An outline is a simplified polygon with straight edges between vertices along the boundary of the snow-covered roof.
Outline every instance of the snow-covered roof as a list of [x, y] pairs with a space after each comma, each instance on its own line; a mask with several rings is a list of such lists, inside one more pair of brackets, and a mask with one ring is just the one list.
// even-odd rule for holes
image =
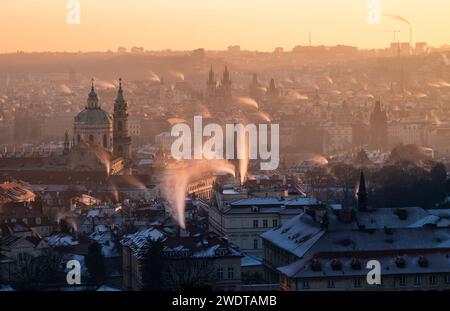
[[126, 236], [119, 242], [123, 245], [130, 247], [133, 253], [135, 253], [138, 257], [142, 248], [146, 247], [150, 238], [152, 241], [160, 240], [164, 240], [168, 237], [165, 234], [157, 229], [153, 228], [148, 229], [139, 231], [135, 233]]
[[283, 225], [263, 233], [260, 237], [274, 244], [278, 247], [296, 255], [296, 256], [301, 257], [325, 234], [325, 230], [306, 213], [303, 213], [294, 217], [283, 224]]
[[320, 201], [314, 198], [307, 198], [300, 197], [296, 198], [290, 199], [284, 204], [287, 206], [303, 206], [320, 205], [321, 203]]
[[404, 228], [400, 229], [394, 229], [387, 231], [380, 229], [371, 231], [367, 230], [347, 230], [328, 232], [310, 248], [309, 253], [312, 254], [320, 252], [338, 252], [369, 251], [392, 250], [396, 251], [414, 249], [428, 249], [445, 248], [450, 242], [450, 229], [416, 228]]
[[230, 205], [234, 207], [235, 206], [280, 206], [285, 205], [287, 201], [280, 199], [271, 197], [269, 198], [249, 198], [241, 199], [231, 202]]
[[119, 289], [115, 288], [104, 285], [100, 286], [96, 291], [122, 291]]
[[[450, 272], [450, 261], [448, 252], [442, 252], [426, 254], [420, 254], [419, 252], [414, 254], [409, 254], [398, 257], [396, 255], [388, 254], [373, 256], [369, 258], [341, 257], [331, 258], [315, 257], [315, 264], [321, 268], [312, 270], [311, 265], [312, 258], [304, 258], [286, 266], [278, 268], [279, 271], [290, 278], [303, 278], [332, 277], [353, 276], [366, 277], [368, 271], [366, 268], [368, 261], [375, 259], [379, 261], [381, 265], [381, 270], [383, 275], [400, 275], [411, 274], [416, 275], [420, 274], [441, 273], [446, 273]], [[355, 265], [352, 266], [352, 260], [354, 264], [356, 259], [361, 268], [355, 268]], [[426, 264], [419, 265], [420, 260], [426, 261]], [[397, 264], [401, 258], [402, 265]], [[339, 268], [336, 268], [336, 263], [340, 264]], [[334, 261], [335, 267], [331, 266]]]
[[[358, 226], [357, 223], [347, 224], [334, 220], [335, 224], [327, 230], [306, 213], [294, 217], [280, 226], [262, 234], [261, 237], [282, 249], [291, 253], [299, 258], [321, 252], [379, 251], [392, 250], [421, 249], [433, 249], [450, 247], [450, 227], [426, 226], [429, 222], [434, 223], [438, 220], [435, 215], [427, 215], [427, 212], [419, 208], [413, 208], [406, 219], [402, 220], [393, 212], [397, 209], [386, 209], [373, 213], [357, 213], [358, 222], [361, 221], [365, 226]], [[438, 221], [443, 224], [447, 219], [443, 218]]]
[[252, 257], [247, 255], [242, 258], [241, 259], [241, 267], [259, 266], [262, 265], [262, 260], [259, 258]]
[[[420, 207], [410, 207], [401, 209], [391, 208], [379, 208], [374, 210], [370, 212], [357, 212], [356, 215], [357, 223], [359, 226], [363, 226], [367, 229], [380, 229], [385, 227], [390, 228], [403, 228], [413, 226], [413, 225], [429, 215], [427, 211]], [[403, 211], [405, 215], [404, 219], [398, 216], [400, 215], [399, 211]]]
[[9, 285], [1, 285], [0, 283], [0, 291], [16, 291]]
[[47, 237], [44, 238], [51, 247], [61, 247], [74, 246], [79, 244], [79, 242], [73, 237], [69, 235], [65, 234], [58, 234]]
[[150, 228], [127, 236], [121, 241], [122, 245], [130, 247], [131, 250], [137, 258], [141, 258], [148, 247], [149, 239], [154, 240], [161, 239], [164, 243], [164, 247], [163, 251], [167, 253], [188, 253], [189, 256], [195, 258], [207, 258], [219, 256], [241, 256], [240, 252], [234, 249], [226, 242], [221, 240], [215, 236], [213, 237], [204, 237], [200, 236], [194, 237], [181, 237], [177, 236], [173, 237], [169, 237], [161, 231], [154, 228]]

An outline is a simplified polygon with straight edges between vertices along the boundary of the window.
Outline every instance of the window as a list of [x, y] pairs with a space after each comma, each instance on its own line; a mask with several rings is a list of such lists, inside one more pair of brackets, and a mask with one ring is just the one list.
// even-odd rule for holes
[[268, 226], [268, 221], [267, 220], [263, 220], [263, 228], [267, 228]]
[[405, 276], [401, 276], [399, 281], [399, 285], [402, 286], [406, 286], [406, 278]]
[[233, 267], [229, 267], [228, 270], [228, 279], [234, 279], [234, 269]]
[[436, 285], [437, 281], [436, 283], [436, 276], [432, 275], [433, 276], [429, 276], [429, 284], [432, 285]]
[[122, 122], [120, 120], [118, 123], [118, 131], [121, 132], [123, 128]]
[[360, 288], [361, 286], [361, 279], [355, 279], [354, 282], [354, 287], [356, 288]]
[[421, 285], [421, 276], [415, 276], [414, 283], [414, 285]]
[[258, 220], [253, 220], [253, 228], [258, 228]]
[[77, 138], [77, 142], [80, 143], [81, 141], [81, 137], [78, 133]]
[[41, 223], [41, 218], [40, 217], [36, 217], [35, 221], [37, 225], [40, 225]]
[[254, 249], [258, 249], [258, 239], [254, 239], [253, 242], [253, 247]]
[[310, 283], [307, 281], [303, 281], [303, 289], [310, 289]]
[[450, 274], [449, 274], [445, 276], [444, 280], [446, 284], [450, 284]]
[[334, 280], [328, 280], [328, 288], [335, 288], [335, 285]]
[[93, 135], [89, 135], [89, 142], [93, 143], [94, 141], [94, 136]]
[[278, 225], [278, 220], [277, 219], [273, 219], [272, 224], [273, 227], [277, 227]]
[[103, 136], [103, 147], [106, 148], [107, 148], [107, 137], [105, 133]]
[[217, 270], [218, 278], [219, 280], [223, 280], [224, 275], [223, 274], [223, 268], [218, 268]]

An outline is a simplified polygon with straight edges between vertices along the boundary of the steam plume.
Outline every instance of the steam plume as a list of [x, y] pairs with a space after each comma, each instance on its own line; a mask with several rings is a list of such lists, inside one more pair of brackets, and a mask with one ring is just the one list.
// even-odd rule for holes
[[162, 194], [169, 204], [169, 207], [173, 217], [180, 227], [186, 228], [184, 215], [186, 194], [188, 184], [196, 179], [208, 174], [215, 173], [228, 173], [235, 176], [235, 167], [229, 162], [225, 160], [196, 160], [188, 162], [182, 161], [182, 164], [187, 164], [180, 169], [177, 165], [181, 163], [169, 164], [164, 171], [162, 189]]
[[399, 15], [393, 14], [386, 14], [386, 16], [390, 18], [395, 20], [400, 21], [409, 25], [411, 25], [411, 23], [405, 18]]
[[258, 109], [259, 106], [258, 106], [257, 102], [253, 99], [249, 97], [237, 97], [236, 99], [238, 103], [245, 106], [250, 107], [257, 109]]
[[180, 123], [185, 123], [188, 122], [184, 119], [180, 118], [169, 118], [167, 121], [172, 125]]
[[160, 78], [155, 72], [151, 71], [149, 73], [149, 80], [153, 82], [161, 82], [161, 79]]
[[182, 81], [186, 80], [185, 79], [185, 77], [183, 73], [182, 72], [174, 71], [170, 70], [172, 71], [169, 71], [169, 74]]

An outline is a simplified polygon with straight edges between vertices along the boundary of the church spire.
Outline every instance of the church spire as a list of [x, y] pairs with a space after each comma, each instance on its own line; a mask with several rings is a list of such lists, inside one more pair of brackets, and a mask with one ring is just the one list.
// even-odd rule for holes
[[232, 95], [232, 91], [231, 88], [232, 82], [230, 78], [230, 76], [227, 65], [225, 65], [225, 68], [223, 73], [223, 77], [221, 83], [222, 90], [223, 94], [223, 98], [226, 100], [231, 100]]
[[116, 97], [123, 99], [123, 95], [122, 84], [122, 78], [119, 78], [119, 83], [118, 96]]
[[122, 82], [122, 78], [119, 78], [119, 86], [117, 96], [115, 102], [114, 109], [117, 110], [126, 109], [127, 104], [123, 96]]
[[65, 155], [69, 154], [70, 148], [69, 135], [67, 129], [65, 133], [64, 147], [63, 151], [63, 155]]
[[213, 83], [213, 81], [215, 85], [214, 77], [214, 73], [212, 63], [210, 66], [209, 77], [208, 83], [209, 81], [209, 83]]
[[229, 74], [228, 69], [226, 64], [225, 67], [223, 75], [223, 82], [228, 82], [229, 80]]
[[87, 104], [88, 104], [87, 107], [89, 109], [95, 109], [99, 108], [98, 103], [98, 97], [95, 91], [94, 84], [94, 78], [92, 78], [91, 81], [91, 90], [88, 97]]
[[367, 193], [366, 188], [365, 177], [363, 171], [361, 171], [360, 180], [357, 194], [358, 200], [357, 204], [358, 206], [358, 210], [361, 211], [366, 211], [367, 209]]

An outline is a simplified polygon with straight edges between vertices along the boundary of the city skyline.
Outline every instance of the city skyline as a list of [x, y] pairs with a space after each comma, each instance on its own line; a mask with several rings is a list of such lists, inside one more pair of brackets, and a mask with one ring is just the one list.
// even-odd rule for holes
[[[297, 299], [293, 292], [320, 292], [325, 298], [307, 295], [317, 301], [335, 302], [337, 295], [326, 300], [327, 292], [347, 291], [444, 292], [450, 290], [450, 41], [446, 38], [450, 0], [429, 0], [425, 5], [417, 0], [278, 0], [229, 1], [217, 0], [0, 0], [2, 34], [0, 51], [0, 305], [4, 306], [3, 292], [55, 292], [85, 292], [84, 309], [96, 291], [145, 291], [143, 297], [150, 308], [186, 310], [193, 308], [283, 306], [283, 311], [304, 306], [305, 298]], [[28, 306], [54, 299], [35, 296]], [[127, 295], [127, 308], [133, 307], [137, 298]], [[288, 295], [296, 300], [285, 307]]]
[[438, 0], [431, 0], [428, 7], [421, 7], [418, 0], [408, 1], [399, 0], [386, 2], [381, 0], [381, 24], [368, 24], [369, 9], [366, 1], [345, 0], [337, 4], [329, 0], [320, 0], [313, 3], [301, 3], [289, 0], [278, 2], [271, 0], [259, 1], [257, 5], [250, 2], [238, 3], [234, 0], [225, 3], [196, 1], [148, 1], [134, 0], [126, 2], [114, 1], [110, 2], [100, 1], [80, 2], [81, 16], [79, 25], [68, 25], [66, 18], [68, 14], [67, 1], [49, 3], [41, 0], [31, 2], [20, 0], [0, 2], [0, 11], [9, 13], [0, 20], [0, 27], [10, 30], [3, 34], [3, 42], [0, 53], [22, 51], [97, 51], [114, 50], [119, 46], [142, 46], [148, 50], [190, 50], [200, 47], [210, 50], [221, 50], [230, 45], [239, 45], [246, 50], [272, 51], [275, 47], [282, 47], [288, 50], [298, 45], [336, 45], [340, 44], [356, 46], [362, 48], [380, 48], [388, 46], [393, 40], [392, 30], [400, 30], [395, 39], [404, 42], [410, 42], [409, 25], [389, 15], [402, 16], [414, 26], [413, 42], [425, 41], [434, 47], [450, 43], [446, 38], [446, 14], [450, 9], [450, 3]]

